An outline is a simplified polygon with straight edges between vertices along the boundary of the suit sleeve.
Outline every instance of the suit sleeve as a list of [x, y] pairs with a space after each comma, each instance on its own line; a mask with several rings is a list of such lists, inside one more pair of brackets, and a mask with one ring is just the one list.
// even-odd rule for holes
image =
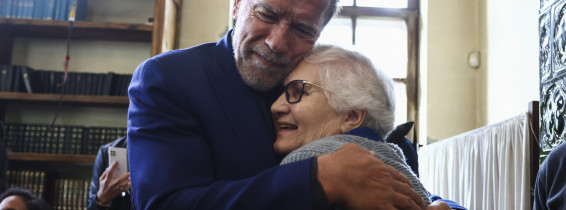
[[[157, 60], [150, 59], [139, 66], [134, 75], [129, 88], [130, 105], [128, 115], [128, 156], [132, 185], [132, 198], [135, 209], [311, 209], [309, 176], [311, 163], [307, 160], [283, 166], [273, 167], [254, 175], [239, 179], [218, 179], [213, 158], [220, 154], [214, 154], [210, 147], [211, 142], [202, 131], [203, 127], [196, 115], [186, 107], [191, 107], [190, 103], [199, 103], [198, 101], [180, 100], [178, 95], [191, 95], [182, 91], [189, 91], [168, 82], [168, 78], [159, 72], [170, 70]], [[176, 95], [171, 94], [176, 91]]]

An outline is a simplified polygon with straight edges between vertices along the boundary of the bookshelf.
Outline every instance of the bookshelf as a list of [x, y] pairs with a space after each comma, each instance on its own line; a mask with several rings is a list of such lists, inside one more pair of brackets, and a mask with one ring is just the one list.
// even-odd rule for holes
[[7, 152], [8, 158], [15, 161], [26, 161], [49, 162], [58, 162], [81, 163], [93, 163], [97, 155], [85, 155], [63, 154], [53, 154], [41, 153], [19, 152]]
[[[156, 55], [171, 47], [178, 48], [178, 30], [180, 19], [181, 0], [132, 0], [127, 3], [108, 0], [88, 0], [88, 4], [92, 4], [95, 9], [106, 8], [97, 4], [122, 4], [128, 11], [132, 4], [141, 4], [153, 1], [153, 10], [146, 16], [153, 16], [153, 23], [132, 23], [119, 20], [115, 21], [110, 18], [88, 16], [92, 11], [87, 12], [86, 21], [74, 21], [70, 40], [81, 42], [74, 46], [84, 43], [108, 44], [112, 45], [119, 42], [121, 46], [147, 44], [150, 56]], [[89, 154], [68, 154], [14, 151], [8, 148], [9, 169], [12, 175], [18, 174], [27, 180], [29, 175], [29, 180], [38, 179], [39, 183], [28, 183], [29, 186], [41, 185], [44, 190], [40, 195], [55, 209], [69, 207], [64, 201], [58, 200], [59, 190], [58, 185], [68, 182], [83, 186], [80, 191], [74, 194], [87, 195], [89, 187], [93, 164], [96, 157], [89, 148]], [[52, 93], [0, 92], [0, 120], [10, 123], [39, 123], [24, 117], [13, 117], [15, 106], [18, 112], [24, 112], [32, 107], [32, 113], [49, 112], [42, 109], [54, 111], [61, 99], [63, 106], [63, 110], [71, 109], [91, 109], [105, 113], [105, 109], [111, 109], [110, 114], [121, 112], [125, 116], [129, 102], [128, 96], [90, 95], [58, 94]], [[69, 22], [65, 21], [9, 18], [0, 18], [0, 64], [11, 65], [30, 65], [17, 58], [21, 56], [21, 39], [36, 39], [41, 41], [45, 40], [60, 43], [67, 39]], [[74, 53], [71, 63], [84, 59], [89, 54]], [[78, 73], [92, 73], [87, 69], [69, 68], [69, 71], [78, 70]], [[78, 120], [90, 121], [100, 119], [100, 116]], [[36, 68], [54, 68], [37, 65], [39, 62], [33, 62]], [[37, 40], [24, 44], [29, 45], [37, 44]], [[134, 69], [128, 68], [127, 72], [118, 73], [130, 73]], [[101, 69], [98, 73], [111, 70]], [[76, 110], [72, 110], [67, 113], [76, 113]], [[99, 59], [91, 62], [101, 63]], [[87, 127], [92, 127], [87, 124], [85, 128], [85, 136]], [[108, 14], [106, 10], [99, 14]], [[16, 180], [24, 179], [17, 176]], [[39, 117], [50, 116], [45, 114]], [[75, 124], [71, 126], [81, 126]], [[174, 14], [173, 18], [169, 17]]]
[[[72, 95], [68, 94], [63, 96], [63, 103], [68, 104], [84, 105], [103, 106], [113, 106], [125, 108], [129, 105], [129, 100], [127, 96], [101, 96], [79, 95]], [[36, 93], [28, 94], [30, 93], [12, 92], [0, 92], [0, 101], [7, 103], [12, 102], [42, 103], [57, 103], [62, 95], [59, 94], [52, 94]]]

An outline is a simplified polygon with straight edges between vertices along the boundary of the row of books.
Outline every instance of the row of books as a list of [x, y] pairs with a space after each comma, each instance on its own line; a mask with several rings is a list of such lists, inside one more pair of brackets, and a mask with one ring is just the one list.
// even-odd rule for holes
[[6, 133], [5, 137], [6, 147], [14, 152], [52, 153], [55, 154], [78, 154], [93, 155], [97, 154], [99, 147], [114, 140], [126, 135], [126, 128], [104, 127], [90, 127], [76, 126], [56, 125], [52, 127], [46, 124], [9, 123], [6, 123]]
[[127, 96], [127, 89], [132, 78], [132, 74], [117, 74], [112, 72], [106, 73], [86, 73], [68, 72], [66, 80], [64, 84], [64, 72], [59, 71], [35, 70], [27, 66], [9, 65], [0, 65], [0, 92], [17, 92], [40, 93], [58, 93], [86, 95]]
[[9, 187], [17, 187], [29, 190], [39, 198], [43, 198], [46, 178], [46, 171], [28, 170], [6, 170], [6, 185], [9, 189]]
[[52, 209], [55, 210], [85, 209], [88, 205], [88, 201], [89, 191], [91, 187], [91, 183], [90, 180], [72, 179], [56, 179], [55, 182], [54, 196], [53, 201], [53, 205]]
[[10, 18], [33, 19], [56, 20], [69, 20], [69, 16], [73, 7], [75, 8], [75, 20], [85, 20], [87, 9], [87, 0], [0, 0], [0, 18]]

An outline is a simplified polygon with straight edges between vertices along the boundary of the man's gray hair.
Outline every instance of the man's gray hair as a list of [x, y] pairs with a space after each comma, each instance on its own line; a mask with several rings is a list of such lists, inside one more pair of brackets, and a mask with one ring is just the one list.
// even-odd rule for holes
[[395, 99], [393, 81], [382, 71], [374, 66], [368, 58], [360, 53], [332, 45], [318, 44], [313, 49], [305, 58], [306, 62], [313, 64], [322, 65], [318, 75], [322, 86], [326, 89], [325, 93], [328, 99], [330, 105], [336, 112], [346, 112], [352, 110], [366, 110], [368, 115], [361, 126], [367, 127], [379, 132], [383, 136], [393, 129], [395, 118]]

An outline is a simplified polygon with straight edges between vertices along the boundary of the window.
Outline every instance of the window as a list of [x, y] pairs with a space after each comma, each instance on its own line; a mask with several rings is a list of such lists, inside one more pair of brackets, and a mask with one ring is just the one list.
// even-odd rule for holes
[[[375, 65], [387, 73], [395, 82], [397, 106], [396, 115], [396, 125], [409, 121], [415, 121], [415, 127], [412, 131], [418, 131], [418, 114], [417, 110], [418, 104], [418, 58], [417, 53], [418, 41], [418, 0], [341, 0], [342, 12], [330, 21], [321, 34], [319, 42], [328, 43], [359, 51], [369, 57]], [[408, 134], [410, 139], [416, 138], [416, 132]]]

